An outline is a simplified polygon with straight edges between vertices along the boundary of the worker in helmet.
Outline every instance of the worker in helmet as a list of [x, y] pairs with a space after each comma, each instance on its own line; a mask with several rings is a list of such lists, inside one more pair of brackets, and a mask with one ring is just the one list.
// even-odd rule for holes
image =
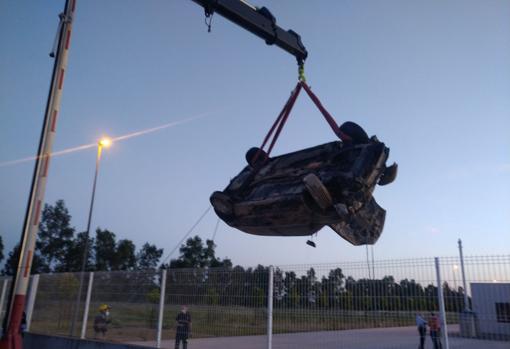
[[108, 330], [108, 325], [111, 321], [110, 316], [110, 308], [111, 307], [106, 304], [101, 304], [98, 309], [99, 313], [95, 316], [94, 321], [94, 326], [95, 338], [105, 338], [107, 330]]

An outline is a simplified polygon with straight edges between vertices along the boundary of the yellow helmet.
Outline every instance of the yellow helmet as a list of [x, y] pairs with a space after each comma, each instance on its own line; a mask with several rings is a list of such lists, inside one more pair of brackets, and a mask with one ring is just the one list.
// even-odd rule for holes
[[99, 306], [99, 310], [100, 312], [109, 310], [110, 308], [107, 304], [103, 304]]

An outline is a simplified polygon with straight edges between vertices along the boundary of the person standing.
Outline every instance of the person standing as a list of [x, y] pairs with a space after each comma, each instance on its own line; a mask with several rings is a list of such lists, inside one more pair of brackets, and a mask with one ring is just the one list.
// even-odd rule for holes
[[187, 349], [187, 341], [191, 331], [191, 316], [188, 310], [186, 305], [181, 306], [181, 311], [177, 314], [176, 319], [176, 332], [175, 345], [175, 349], [179, 349], [180, 342], [182, 342], [183, 349]]
[[98, 338], [98, 334], [100, 337], [104, 339], [108, 330], [108, 325], [111, 321], [110, 316], [110, 308], [111, 307], [106, 304], [102, 304], [98, 309], [99, 312], [94, 319], [94, 326], [95, 338]]
[[425, 340], [426, 336], [426, 330], [427, 322], [422, 316], [419, 312], [416, 316], [416, 323], [420, 339], [419, 349], [424, 349]]
[[441, 330], [439, 318], [433, 313], [431, 313], [428, 322], [428, 324], [430, 332], [431, 339], [434, 346], [434, 349], [442, 349], [442, 345], [440, 336], [441, 336], [440, 330]]

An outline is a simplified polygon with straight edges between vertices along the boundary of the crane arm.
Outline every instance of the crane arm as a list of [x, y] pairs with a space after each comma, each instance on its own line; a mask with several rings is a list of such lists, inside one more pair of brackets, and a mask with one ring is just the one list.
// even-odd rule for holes
[[250, 32], [265, 40], [266, 44], [270, 45], [274, 44], [296, 57], [298, 64], [302, 65], [308, 54], [306, 49], [302, 43], [300, 35], [291, 30], [285, 30], [276, 25], [276, 19], [266, 7], [257, 8], [249, 4], [243, 0], [191, 0], [202, 6], [205, 10], [206, 16], [217, 13]]

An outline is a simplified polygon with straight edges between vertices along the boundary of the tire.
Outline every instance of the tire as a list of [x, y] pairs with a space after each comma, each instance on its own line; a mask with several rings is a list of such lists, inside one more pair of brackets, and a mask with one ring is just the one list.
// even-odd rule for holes
[[[369, 142], [369, 138], [368, 134], [364, 131], [362, 127], [355, 123], [350, 121], [347, 121], [342, 124], [339, 129], [340, 133], [340, 138], [345, 142], [349, 142], [355, 144], [364, 144]], [[346, 135], [349, 138], [345, 138]]]
[[325, 210], [331, 207], [333, 203], [331, 196], [328, 190], [321, 181], [315, 174], [308, 174], [303, 178], [303, 182], [307, 190], [317, 204], [321, 209]]
[[210, 201], [215, 211], [221, 219], [227, 222], [232, 220], [234, 215], [233, 209], [233, 205], [231, 199], [227, 195], [222, 192], [216, 191], [210, 196]]
[[[245, 158], [248, 164], [253, 167], [258, 166], [263, 164], [267, 161], [268, 157], [267, 153], [259, 148], [255, 147], [251, 147], [247, 152], [245, 156]], [[256, 162], [254, 161], [257, 154], [259, 154], [256, 160]]]

